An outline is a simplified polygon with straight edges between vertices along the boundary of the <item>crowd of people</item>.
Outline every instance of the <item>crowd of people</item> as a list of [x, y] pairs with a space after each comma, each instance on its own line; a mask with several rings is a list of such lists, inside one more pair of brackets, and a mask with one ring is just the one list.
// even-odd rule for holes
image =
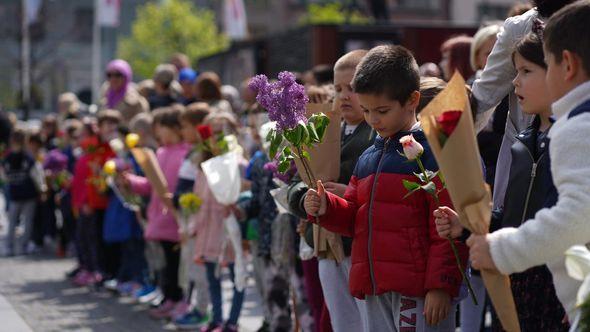
[[[281, 174], [265, 140], [272, 124], [246, 79], [239, 88], [223, 85], [217, 73], [192, 70], [188, 59], [180, 53], [155, 68], [153, 78], [134, 84], [132, 67], [123, 59], [108, 63], [98, 111], [93, 112], [68, 91], [59, 97], [57, 111], [44, 117], [39, 129], [25, 126], [12, 114], [2, 112], [2, 170], [9, 223], [5, 255], [32, 254], [53, 240], [59, 257], [74, 256], [78, 265], [67, 276], [75, 286], [109, 290], [150, 306], [149, 317], [173, 322], [178, 329], [209, 331], [237, 331], [245, 290], [239, 278], [238, 256], [245, 252], [264, 312], [261, 331], [455, 331], [456, 326], [467, 332], [484, 330], [486, 312], [491, 314], [493, 331], [503, 330], [488, 297], [478, 269], [491, 269], [509, 275], [521, 331], [577, 331], [581, 317], [576, 305], [576, 293], [580, 284], [565, 273], [564, 251], [572, 245], [587, 243], [590, 238], [585, 222], [590, 203], [586, 184], [590, 169], [582, 136], [589, 132], [590, 88], [590, 32], [585, 22], [590, 15], [590, 1], [555, 0], [517, 8], [504, 22], [484, 24], [474, 36], [453, 36], [440, 46], [442, 62], [418, 65], [410, 50], [392, 44], [346, 53], [332, 65], [322, 65], [295, 76], [312, 103], [330, 104], [341, 117], [339, 178], [310, 189], [294, 167]], [[408, 197], [403, 183], [420, 170], [398, 153], [405, 150], [399, 138], [410, 134], [425, 148], [421, 160], [430, 171], [438, 168], [420, 124], [420, 111], [443, 89], [456, 71], [466, 79], [486, 181], [492, 190], [494, 210], [488, 235], [472, 235], [464, 229], [445, 189], [435, 202], [425, 191]], [[236, 137], [232, 149], [240, 155], [241, 191], [237, 204], [219, 203], [200, 165], [214, 156], [220, 137]], [[130, 150], [137, 147], [153, 150], [168, 191], [164, 196]], [[454, 242], [479, 304], [470, 299], [448, 239]], [[221, 281], [226, 277], [234, 283], [230, 311], [224, 317]], [[240, 249], [232, 245], [225, 219], [233, 215], [240, 224]], [[199, 209], [186, 216], [178, 213], [188, 192], [199, 198]], [[109, 175], [105, 165], [112, 161], [115, 169]]]

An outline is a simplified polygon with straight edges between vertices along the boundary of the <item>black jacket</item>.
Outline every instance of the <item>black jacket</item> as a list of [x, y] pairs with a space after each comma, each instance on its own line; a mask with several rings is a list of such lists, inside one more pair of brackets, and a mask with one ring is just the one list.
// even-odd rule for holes
[[[353, 172], [359, 157], [365, 150], [373, 145], [376, 136], [375, 132], [364, 120], [354, 131], [351, 135], [345, 136], [344, 133], [345, 127], [343, 124], [341, 133], [340, 174], [337, 182], [343, 184], [348, 184]], [[290, 185], [288, 194], [289, 206], [292, 213], [303, 219], [307, 219], [307, 215], [303, 207], [304, 198], [308, 188], [302, 181], [296, 181]], [[352, 238], [342, 237], [344, 250], [346, 256], [350, 256], [351, 250]], [[311, 227], [308, 227], [308, 234], [306, 234], [306, 242], [313, 247], [313, 238], [311, 232]]]
[[538, 116], [531, 126], [517, 136], [517, 140], [511, 148], [512, 159], [509, 176], [509, 184], [506, 191], [503, 207], [501, 211], [495, 211], [491, 224], [490, 231], [506, 227], [518, 227], [527, 220], [533, 218], [537, 211], [550, 204], [549, 201], [556, 200], [557, 192], [553, 182], [550, 169], [549, 148], [549, 139], [545, 133], [541, 134], [539, 130], [540, 121]]

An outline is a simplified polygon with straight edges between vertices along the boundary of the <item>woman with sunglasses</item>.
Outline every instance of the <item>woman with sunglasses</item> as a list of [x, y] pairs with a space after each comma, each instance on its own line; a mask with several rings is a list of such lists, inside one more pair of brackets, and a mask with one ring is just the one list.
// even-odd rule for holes
[[125, 121], [130, 121], [136, 114], [149, 111], [149, 107], [147, 101], [137, 91], [132, 81], [132, 71], [130, 66], [125, 60], [117, 59], [108, 63], [106, 70], [106, 81], [103, 87], [104, 94], [100, 104], [101, 109], [114, 109], [120, 111]]

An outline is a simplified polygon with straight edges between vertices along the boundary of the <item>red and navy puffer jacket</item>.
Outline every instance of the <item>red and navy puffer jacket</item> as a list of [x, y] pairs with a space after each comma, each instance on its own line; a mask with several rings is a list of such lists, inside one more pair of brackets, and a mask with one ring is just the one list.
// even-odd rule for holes
[[[398, 140], [403, 136], [411, 133], [424, 148], [424, 153], [421, 159], [427, 170], [436, 171], [438, 167], [423, 132], [419, 129], [411, 132], [401, 132], [389, 138], [377, 138], [374, 145], [365, 151], [359, 159], [343, 199], [328, 192], [327, 199], [327, 213], [319, 219], [320, 225], [331, 231], [353, 238], [350, 277], [350, 289], [353, 296], [363, 299], [367, 295], [378, 295], [389, 292], [396, 292], [406, 296], [417, 297], [424, 297], [430, 289], [444, 289], [453, 297], [457, 297], [462, 280], [449, 241], [438, 236], [432, 214], [436, 206], [431, 196], [421, 190], [404, 199], [408, 191], [403, 187], [402, 180], [418, 181], [414, 173], [420, 172], [415, 162], [410, 162], [399, 153], [403, 150]], [[465, 245], [456, 241], [464, 268], [467, 258], [467, 249]], [[453, 206], [445, 189], [439, 195], [441, 205]], [[442, 187], [439, 181], [437, 188]]]

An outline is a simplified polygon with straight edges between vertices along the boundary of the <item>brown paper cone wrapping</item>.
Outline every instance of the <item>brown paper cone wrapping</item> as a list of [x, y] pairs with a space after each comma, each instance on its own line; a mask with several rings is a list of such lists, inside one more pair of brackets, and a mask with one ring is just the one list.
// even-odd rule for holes
[[[340, 166], [340, 153], [341, 117], [340, 113], [334, 110], [332, 103], [322, 104], [309, 103], [307, 107], [306, 115], [308, 118], [314, 114], [319, 113], [324, 113], [330, 118], [330, 122], [321, 143], [310, 149], [304, 149], [309, 152], [310, 156], [308, 163], [313, 173], [317, 180], [328, 181], [335, 181], [339, 178]], [[342, 242], [340, 236], [324, 229], [317, 225], [313, 225], [314, 253], [316, 257], [325, 257], [334, 258], [338, 263], [344, 259], [344, 252]], [[297, 158], [295, 161], [297, 167], [298, 173], [304, 182], [310, 187], [315, 188], [315, 184], [308, 178], [301, 162]]]
[[[491, 216], [491, 205], [489, 189], [484, 181], [480, 154], [477, 143], [473, 124], [473, 120], [464, 81], [460, 74], [455, 73], [445, 89], [430, 102], [421, 112], [420, 118], [423, 129], [445, 180], [447, 188], [455, 209], [459, 214], [461, 223], [474, 234], [487, 234], [489, 230], [489, 224]], [[482, 271], [488, 292], [504, 329], [510, 332], [520, 331], [517, 315], [508, 277], [486, 271]], [[463, 112], [456, 128], [441, 148], [439, 140], [439, 131], [436, 121], [436, 117], [449, 110], [455, 110]]]
[[[340, 145], [341, 125], [340, 113], [333, 110], [333, 104], [329, 103], [327, 104], [307, 104], [307, 110], [306, 114], [308, 118], [314, 114], [319, 113], [324, 113], [330, 118], [330, 122], [321, 143], [317, 144], [314, 148], [306, 149], [310, 155], [308, 162], [316, 179], [324, 182], [331, 181], [335, 181], [339, 178], [340, 166]], [[308, 178], [300, 161], [297, 158], [295, 161], [299, 175], [306, 184], [310, 187], [315, 187], [315, 184]]]
[[513, 296], [511, 290], [509, 277], [490, 270], [482, 270], [481, 273], [485, 286], [488, 291], [493, 305], [497, 314], [501, 321], [503, 329], [508, 332], [520, 331], [519, 323], [516, 314], [516, 308], [513, 300]]
[[168, 186], [167, 181], [158, 163], [156, 156], [152, 150], [144, 148], [133, 148], [131, 151], [135, 159], [158, 196], [167, 207], [173, 207]]

